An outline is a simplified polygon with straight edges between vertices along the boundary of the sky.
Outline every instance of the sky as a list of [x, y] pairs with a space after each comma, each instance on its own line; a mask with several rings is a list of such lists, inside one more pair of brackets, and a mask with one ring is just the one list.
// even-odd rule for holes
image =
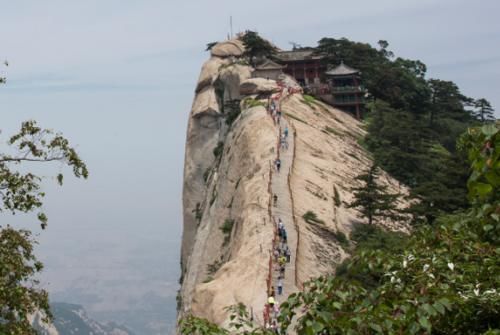
[[[153, 334], [166, 334], [175, 312], [175, 297], [179, 272], [179, 252], [182, 229], [181, 204], [183, 159], [186, 128], [196, 81], [202, 64], [209, 55], [204, 51], [206, 43], [225, 39], [229, 31], [229, 16], [233, 18], [233, 31], [255, 30], [284, 49], [290, 48], [292, 41], [303, 46], [314, 46], [321, 37], [344, 37], [373, 44], [384, 38], [397, 56], [421, 60], [428, 65], [428, 77], [455, 81], [466, 96], [487, 98], [495, 108], [500, 108], [500, 22], [497, 17], [500, 10], [499, 1], [428, 0], [410, 1], [399, 0], [357, 1], [318, 0], [313, 2], [270, 0], [239, 1], [99, 0], [0, 1], [0, 60], [9, 60], [9, 67], [0, 66], [0, 76], [7, 76], [7, 84], [0, 87], [0, 150], [4, 149], [7, 135], [14, 133], [23, 120], [36, 119], [41, 126], [61, 131], [76, 148], [91, 170], [87, 182], [66, 177], [66, 184], [60, 189], [50, 177], [44, 184], [46, 192], [45, 208], [50, 220], [48, 230], [40, 232], [33, 215], [0, 215], [0, 224], [9, 223], [32, 228], [38, 235], [37, 253], [46, 266], [42, 278], [53, 300], [82, 303], [94, 317], [126, 322]], [[59, 165], [35, 170], [47, 176], [65, 169]]]

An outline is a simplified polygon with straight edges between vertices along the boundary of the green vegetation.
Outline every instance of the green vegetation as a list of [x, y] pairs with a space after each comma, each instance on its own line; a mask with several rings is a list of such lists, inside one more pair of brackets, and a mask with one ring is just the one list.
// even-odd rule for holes
[[[316, 49], [325, 56], [325, 62], [330, 66], [338, 65], [341, 60], [362, 72], [363, 82], [370, 95], [368, 108], [367, 137], [358, 141], [373, 154], [375, 166], [357, 178], [364, 184], [354, 190], [355, 200], [348, 206], [360, 208], [370, 223], [384, 217], [401, 218], [394, 207], [395, 195], [386, 194], [386, 188], [377, 183], [377, 165], [411, 188], [412, 205], [408, 212], [416, 224], [411, 236], [386, 231], [373, 225], [355, 225], [351, 234], [353, 257], [338, 267], [337, 276], [323, 276], [307, 283], [303, 292], [293, 294], [281, 305], [280, 324], [285, 332], [293, 323], [298, 334], [500, 334], [500, 294], [500, 265], [498, 261], [500, 244], [500, 123], [493, 124], [493, 109], [486, 99], [475, 100], [463, 95], [453, 82], [426, 78], [426, 65], [417, 60], [395, 58], [386, 41], [380, 41], [378, 50], [367, 44], [341, 39], [323, 38]], [[223, 330], [200, 319], [189, 318], [181, 324], [181, 332], [187, 335], [182, 326], [195, 327], [200, 334], [272, 334], [253, 323], [244, 306], [233, 306], [231, 330]], [[324, 223], [311, 210], [302, 217], [310, 224]], [[334, 189], [336, 207], [341, 201]]]
[[195, 207], [196, 208], [192, 211], [195, 215], [195, 219], [196, 219], [198, 225], [199, 225], [202, 219], [203, 213], [201, 206], [202, 205], [198, 202]]
[[342, 137], [344, 136], [344, 134], [340, 132], [335, 129], [328, 126], [327, 127], [326, 125], [324, 129], [326, 133], [328, 133], [333, 134], [337, 136]]
[[252, 65], [255, 65], [257, 59], [262, 59], [263, 57], [272, 58], [276, 52], [276, 48], [267, 41], [261, 38], [258, 34], [259, 33], [247, 30], [244, 35], [240, 38], [243, 43], [245, 47], [245, 51], [244, 56], [247, 57]]
[[225, 107], [224, 109], [226, 112], [226, 121], [225, 121], [228, 126], [231, 126], [236, 119], [241, 113], [240, 102], [240, 100], [236, 99], [229, 101], [225, 103]]
[[379, 169], [376, 165], [372, 165], [368, 171], [354, 178], [364, 184], [360, 187], [350, 188], [354, 195], [354, 201], [347, 205], [348, 208], [358, 208], [363, 217], [368, 219], [370, 225], [380, 219], [384, 219], [398, 220], [402, 218], [398, 213], [395, 203], [399, 195], [397, 194], [387, 194], [387, 186], [381, 184], [376, 181], [379, 175]]
[[345, 248], [346, 248], [350, 245], [349, 241], [347, 237], [343, 232], [339, 231], [335, 232], [333, 234], [338, 243]]
[[[285, 332], [294, 323], [296, 332], [300, 334], [457, 334], [498, 334], [500, 330], [500, 297], [497, 290], [500, 285], [500, 263], [498, 262], [500, 242], [500, 125], [490, 125], [471, 129], [458, 142], [459, 151], [467, 158], [472, 171], [467, 183], [468, 207], [460, 212], [438, 216], [432, 225], [419, 225], [408, 238], [401, 234], [386, 232], [372, 225], [360, 225], [355, 227], [350, 239], [357, 243], [354, 256], [339, 268], [337, 276], [325, 276], [306, 282], [304, 291], [290, 295], [286, 302], [281, 303], [279, 321]], [[271, 332], [254, 325], [242, 306], [233, 306], [231, 334], [271, 334]], [[187, 334], [186, 329], [197, 329], [199, 334], [229, 334], [228, 330], [221, 329], [202, 320], [190, 317], [181, 322], [181, 334]]]
[[[371, 96], [372, 103], [368, 105], [368, 134], [364, 142], [373, 155], [377, 164], [401, 182], [411, 187], [411, 195], [416, 200], [410, 211], [415, 222], [423, 222], [432, 223], [439, 213], [455, 211], [467, 207], [465, 183], [469, 171], [464, 158], [455, 148], [456, 141], [465, 128], [493, 120], [493, 109], [486, 99], [477, 100], [464, 96], [453, 82], [426, 78], [426, 65], [420, 61], [400, 58], [387, 49], [389, 45], [386, 41], [380, 41], [378, 50], [369, 44], [356, 42], [345, 39], [323, 38], [318, 43], [317, 52], [323, 54], [325, 63], [330, 67], [338, 65], [342, 59], [348, 65], [361, 70], [363, 83]], [[445, 150], [438, 152], [432, 150], [437, 146]]]
[[303, 100], [302, 101], [309, 107], [313, 109], [315, 109], [315, 106], [313, 105], [316, 101], [316, 99], [312, 96], [304, 94], [303, 96]]
[[265, 104], [259, 100], [250, 97], [246, 97], [243, 101], [243, 107], [246, 109], [259, 106], [265, 106]]
[[223, 265], [223, 261], [221, 260], [216, 260], [214, 263], [210, 264], [207, 265], [207, 271], [210, 276], [214, 275], [221, 267]]
[[180, 310], [182, 306], [182, 295], [180, 289], [177, 291], [176, 298], [176, 310], [179, 311], [180, 311]]
[[301, 119], [293, 114], [289, 113], [285, 113], [285, 115], [293, 119], [303, 123], [305, 124], [309, 124], [307, 122]]
[[206, 48], [205, 51], [209, 51], [219, 42], [211, 42], [206, 44]]
[[486, 99], [482, 98], [477, 100], [476, 99], [473, 103], [474, 108], [475, 106], [475, 110], [473, 110], [473, 116], [477, 119], [484, 123], [486, 122], [490, 122], [495, 120], [494, 114], [494, 110], [491, 105]]
[[213, 151], [214, 156], [217, 158], [221, 158], [223, 151], [224, 146], [224, 142], [220, 141], [219, 141]]
[[[35, 212], [42, 229], [47, 227], [48, 218], [45, 213], [41, 210], [45, 194], [41, 189], [41, 183], [45, 178], [31, 172], [31, 168], [41, 165], [46, 165], [52, 162], [70, 167], [75, 177], [87, 179], [88, 171], [85, 164], [63, 136], [50, 130], [40, 128], [35, 121], [28, 121], [23, 123], [19, 132], [8, 139], [7, 143], [10, 147], [7, 151], [13, 154], [0, 152], [0, 213], [8, 213], [14, 214]], [[17, 230], [9, 226], [0, 225], [0, 334], [36, 334], [35, 330], [31, 326], [28, 316], [36, 311], [41, 311], [45, 316], [45, 321], [50, 321], [52, 317], [49, 308], [47, 291], [39, 288], [38, 275], [43, 268], [42, 263], [37, 260], [33, 251], [33, 246], [36, 242], [29, 230]], [[63, 174], [59, 173], [55, 177], [58, 184], [63, 185]]]
[[226, 219], [223, 224], [220, 228], [221, 231], [223, 232], [224, 236], [223, 246], [227, 245], [229, 243], [231, 236], [232, 231], [234, 226], [234, 220], [230, 219]]
[[216, 98], [217, 103], [219, 107], [221, 113], [224, 114], [225, 112], [225, 102], [224, 104], [225, 87], [223, 81], [219, 78], [217, 78], [213, 83], [214, 90]]
[[316, 214], [317, 213], [315, 213], [311, 211], [307, 211], [302, 217], [307, 223], [314, 224], [324, 224], [324, 221], [318, 218]]
[[207, 283], [213, 281], [214, 277], [213, 279], [213, 276], [208, 276], [203, 282], [203, 283]]

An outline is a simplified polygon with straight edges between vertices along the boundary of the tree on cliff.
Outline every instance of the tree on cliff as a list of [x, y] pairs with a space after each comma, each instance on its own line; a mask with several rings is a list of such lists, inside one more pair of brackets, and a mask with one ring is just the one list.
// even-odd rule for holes
[[257, 32], [247, 30], [244, 35], [240, 38], [243, 43], [245, 48], [244, 56], [248, 57], [252, 65], [255, 65], [255, 62], [257, 59], [265, 57], [270, 58], [276, 53], [276, 48], [270, 43], [266, 40], [260, 37]]
[[495, 120], [494, 114], [494, 110], [491, 105], [489, 101], [483, 98], [474, 101], [474, 104], [475, 110], [473, 114], [477, 119], [484, 123], [485, 122], [491, 121]]
[[[42, 190], [41, 185], [43, 178], [31, 171], [34, 165], [55, 163], [64, 164], [72, 168], [73, 174], [77, 177], [88, 178], [88, 171], [86, 165], [64, 137], [49, 130], [38, 127], [35, 121], [28, 121], [23, 123], [19, 132], [8, 139], [8, 147], [0, 149], [0, 213], [28, 213], [37, 211], [37, 218], [43, 230], [47, 225], [47, 215], [41, 210], [45, 194]], [[43, 268], [42, 263], [37, 260], [33, 252], [33, 245], [35, 241], [28, 230], [17, 230], [10, 226], [0, 225], [0, 334], [35, 334], [27, 317], [37, 311], [44, 312], [47, 322], [51, 317], [48, 301], [48, 295], [46, 291], [37, 287], [39, 282], [35, 277]], [[63, 174], [59, 173], [56, 177], [58, 184], [63, 185]]]
[[[485, 112], [485, 120], [489, 111], [487, 103], [482, 108], [475, 104], [473, 99], [462, 94], [454, 82], [435, 79], [425, 79], [427, 67], [422, 61], [395, 57], [386, 41], [379, 41], [379, 48], [372, 47], [370, 44], [351, 41], [345, 38], [323, 38], [318, 43], [317, 52], [322, 55], [326, 66], [335, 66], [342, 60], [347, 64], [361, 71], [363, 83], [367, 90], [373, 103], [367, 105], [366, 121], [368, 133], [364, 139], [367, 149], [372, 152], [376, 163], [388, 173], [412, 189], [412, 194], [420, 205], [414, 208], [413, 215], [417, 222], [432, 223], [441, 211], [449, 213], [465, 208], [467, 204], [465, 181], [468, 175], [468, 168], [462, 155], [456, 151], [455, 145], [458, 138], [468, 127], [475, 126], [478, 120], [482, 120], [481, 111]], [[452, 163], [454, 168], [448, 168]]]
[[381, 171], [379, 169], [374, 163], [369, 170], [355, 177], [355, 179], [362, 182], [363, 186], [352, 188], [351, 190], [354, 195], [354, 200], [348, 204], [347, 208], [358, 208], [365, 219], [367, 217], [369, 225], [380, 219], [390, 219], [395, 220], [400, 218], [400, 215], [398, 215], [395, 203], [398, 197], [398, 194], [387, 194], [387, 185], [381, 185], [377, 180]]

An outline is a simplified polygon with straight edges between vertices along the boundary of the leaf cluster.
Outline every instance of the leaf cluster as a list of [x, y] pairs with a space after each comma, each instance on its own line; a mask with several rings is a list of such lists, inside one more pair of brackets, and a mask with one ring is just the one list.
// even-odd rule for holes
[[30, 232], [26, 230], [16, 230], [10, 227], [0, 228], [0, 334], [24, 335], [37, 333], [32, 328], [28, 318], [31, 315], [36, 312], [42, 312], [45, 322], [51, 320], [52, 316], [49, 309], [48, 298], [48, 293], [44, 290], [37, 287], [39, 282], [35, 277], [43, 268], [42, 263], [37, 260], [33, 252], [33, 245], [35, 242], [31, 236]]
[[[49, 130], [40, 128], [35, 121], [27, 121], [22, 124], [20, 131], [9, 138], [8, 143], [13, 153], [9, 154], [0, 152], [0, 197], [1, 201], [0, 212], [9, 211], [13, 214], [20, 212], [31, 212], [42, 207], [42, 200], [45, 194], [41, 189], [42, 178], [31, 172], [22, 172], [21, 166], [29, 164], [38, 164], [55, 162], [64, 164], [72, 168], [74, 176], [78, 178], [88, 178], [88, 170], [85, 164], [81, 159], [74, 148], [70, 146], [69, 141], [60, 134], [56, 134]], [[37, 214], [42, 227], [45, 228], [47, 221], [47, 217], [42, 211]], [[56, 177], [58, 184], [63, 185], [63, 174], [59, 173]]]

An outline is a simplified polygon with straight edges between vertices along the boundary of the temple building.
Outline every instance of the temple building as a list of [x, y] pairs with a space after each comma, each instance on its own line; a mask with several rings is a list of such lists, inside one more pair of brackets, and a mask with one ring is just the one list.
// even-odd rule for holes
[[275, 80], [278, 80], [280, 75], [283, 74], [283, 69], [286, 67], [272, 61], [268, 59], [267, 58], [264, 62], [256, 66], [254, 71], [252, 73], [252, 77], [257, 77]]
[[361, 72], [348, 66], [341, 62], [341, 64], [325, 73], [329, 87], [330, 94], [326, 100], [332, 105], [346, 111], [350, 112], [355, 115], [357, 119], [361, 118], [362, 105], [364, 105], [364, 98], [365, 90], [361, 84]]
[[276, 57], [280, 63], [285, 66], [283, 72], [293, 77], [297, 82], [303, 86], [319, 85], [323, 75], [326, 70], [326, 66], [321, 61], [322, 57], [314, 54], [314, 50], [300, 49], [301, 50], [282, 51], [277, 53]]

